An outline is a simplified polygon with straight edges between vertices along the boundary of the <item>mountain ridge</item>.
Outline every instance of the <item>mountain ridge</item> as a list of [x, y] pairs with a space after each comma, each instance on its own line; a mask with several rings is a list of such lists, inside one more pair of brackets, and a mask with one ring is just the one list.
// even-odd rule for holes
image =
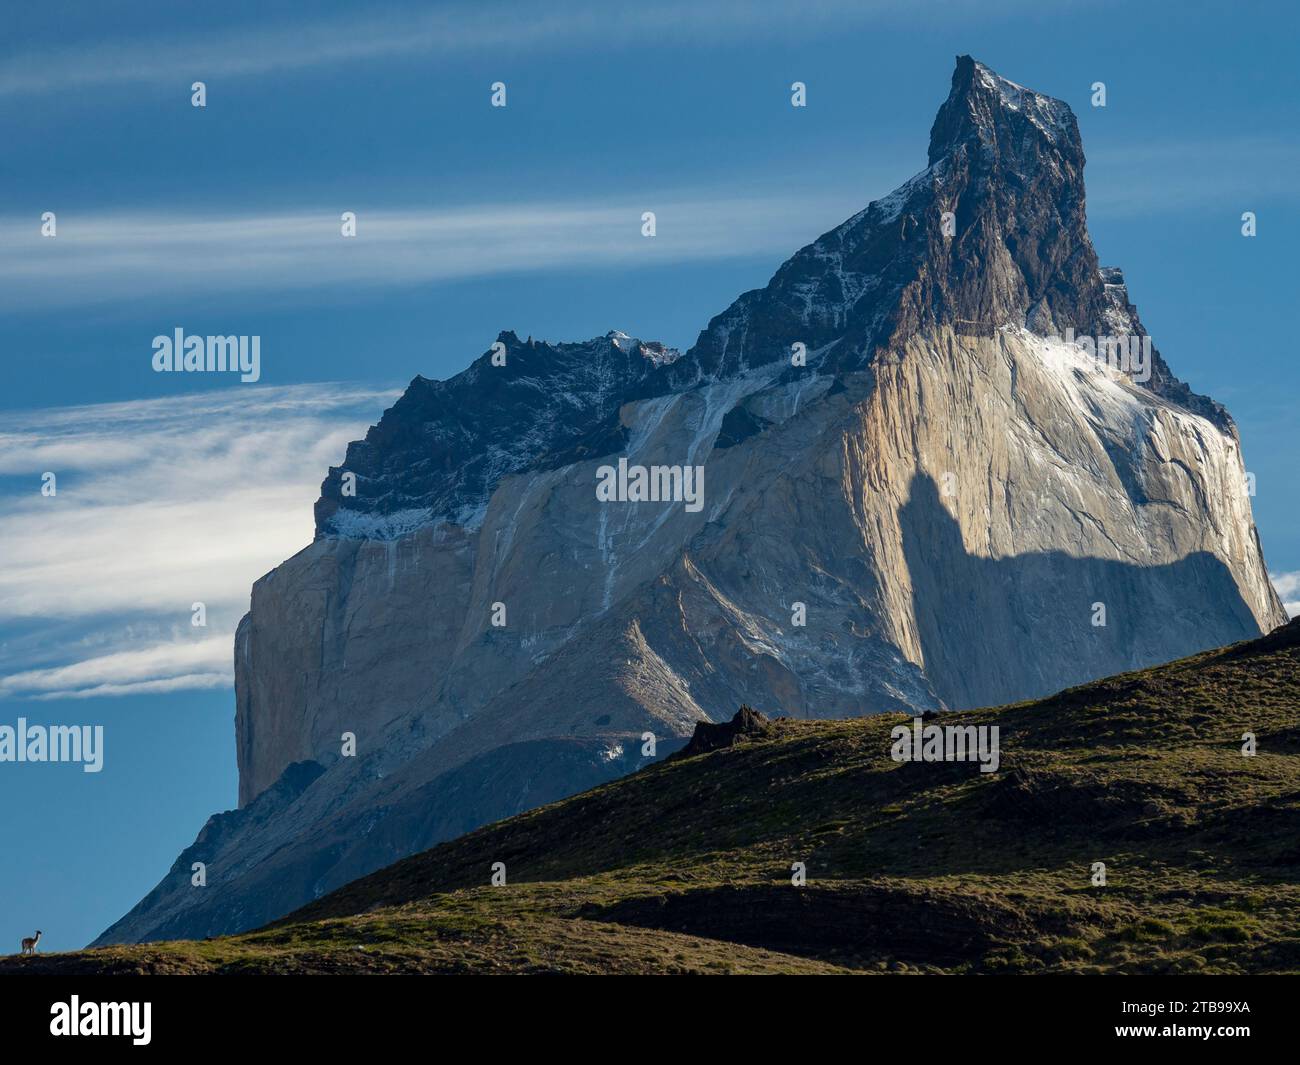
[[[341, 495], [340, 474], [347, 469], [364, 477], [368, 467], [364, 450], [382, 442], [387, 420], [402, 424], [399, 414], [417, 387], [461, 392], [460, 386], [491, 382], [494, 390], [481, 397], [489, 402], [520, 374], [513, 363], [525, 362], [524, 382], [532, 389], [535, 369], [564, 391], [574, 352], [589, 357], [599, 372], [610, 349], [624, 356], [621, 375], [598, 374], [607, 383], [624, 383], [623, 400], [647, 399], [717, 381], [789, 356], [788, 345], [769, 344], [765, 350], [730, 352], [731, 335], [747, 325], [753, 304], [789, 303], [809, 272], [805, 262], [860, 252], [859, 242], [891, 221], [917, 225], [916, 193], [929, 194], [940, 175], [948, 179], [943, 196], [958, 206], [965, 183], [995, 181], [1005, 167], [998, 150], [1030, 128], [1041, 135], [1060, 170], [1049, 200], [1058, 201], [1059, 218], [1034, 224], [1058, 232], [1065, 238], [1057, 256], [1022, 255], [1016, 261], [1020, 293], [977, 293], [974, 300], [954, 300], [943, 290], [905, 294], [906, 286], [922, 284], [913, 262], [896, 268], [910, 271], [875, 301], [903, 300], [904, 308], [899, 317], [864, 333], [848, 346], [839, 335], [833, 345], [851, 349], [824, 364], [829, 371], [865, 369], [874, 357], [921, 324], [921, 308], [931, 315], [930, 324], [961, 324], [986, 333], [1019, 315], [1044, 333], [1063, 332], [1067, 324], [1081, 335], [1108, 335], [1117, 325], [1126, 333], [1146, 335], [1118, 268], [1100, 266], [1087, 235], [1082, 195], [1084, 158], [1076, 118], [1067, 104], [1016, 85], [969, 56], [958, 56], [950, 93], [931, 127], [928, 168], [801, 249], [777, 270], [767, 286], [745, 292], [701, 331], [695, 344], [684, 353], [655, 342], [634, 340], [626, 351], [613, 340], [620, 332], [576, 342], [521, 341], [511, 329], [497, 334], [508, 361], [494, 372], [491, 348], [465, 370], [441, 383], [417, 376], [403, 396], [363, 441], [350, 445], [346, 463], [329, 471], [316, 506], [317, 535], [365, 535], [357, 525], [336, 526], [340, 514], [362, 503], [347, 504]], [[1235, 432], [1225, 407], [1196, 393], [1174, 376], [1156, 348], [1151, 389]], [[611, 412], [598, 400], [594, 411], [598, 425], [587, 430], [585, 444], [593, 454], [613, 454], [627, 438], [608, 423]], [[780, 330], [825, 361], [827, 353], [806, 313], [797, 320], [763, 324], [767, 334]], [[1020, 101], [1011, 111], [1024, 120], [997, 136], [1000, 125], [988, 98]], [[956, 254], [972, 232], [981, 239], [984, 218], [957, 216]], [[549, 408], [519, 403], [512, 426], [546, 418]], [[840, 270], [833, 279], [842, 289], [824, 301], [831, 309], [845, 305], [844, 276]], [[871, 262], [855, 275], [866, 281], [881, 276], [883, 264]], [[440, 513], [436, 501], [429, 517], [460, 515], [462, 525], [474, 518], [464, 509]], [[515, 473], [531, 467], [523, 460], [501, 467]], [[372, 503], [383, 513], [391, 505], [382, 493]], [[453, 413], [450, 403], [435, 410], [437, 419]], [[532, 457], [544, 461], [557, 450], [551, 446]], [[929, 246], [931, 262], [949, 254]], [[1062, 290], [1082, 294], [1062, 305]], [[488, 477], [482, 487], [489, 492], [497, 481]], [[406, 463], [401, 470], [408, 476], [415, 463]], [[501, 424], [491, 418], [486, 434]], [[1055, 318], [1063, 315], [1067, 321], [1057, 329]]]

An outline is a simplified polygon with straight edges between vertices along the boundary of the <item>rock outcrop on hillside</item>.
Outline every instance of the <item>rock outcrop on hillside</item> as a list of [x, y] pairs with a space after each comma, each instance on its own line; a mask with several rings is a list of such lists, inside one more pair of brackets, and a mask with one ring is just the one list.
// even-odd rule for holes
[[[257, 582], [235, 645], [240, 810], [215, 817], [154, 891], [99, 942], [205, 935], [254, 927], [366, 872], [488, 821], [562, 797], [638, 766], [683, 744], [699, 721], [728, 718], [737, 705], [806, 718], [956, 708], [1018, 700], [1259, 634], [1286, 620], [1268, 579], [1251, 514], [1238, 435], [1225, 409], [1176, 379], [1141, 323], [1118, 269], [1100, 267], [1086, 230], [1082, 147], [1072, 111], [962, 56], [932, 130], [927, 169], [793, 256], [764, 288], [743, 294], [683, 353], [615, 332], [580, 344], [549, 344], [506, 333], [464, 372], [443, 383], [418, 378], [323, 483], [315, 542]], [[601, 467], [628, 465], [702, 468], [700, 504], [598, 500]], [[1115, 367], [1063, 339], [1070, 334], [1150, 343], [1147, 367]], [[191, 862], [208, 863], [208, 888], [189, 887]], [[343, 734], [356, 736], [356, 756], [340, 757]]]

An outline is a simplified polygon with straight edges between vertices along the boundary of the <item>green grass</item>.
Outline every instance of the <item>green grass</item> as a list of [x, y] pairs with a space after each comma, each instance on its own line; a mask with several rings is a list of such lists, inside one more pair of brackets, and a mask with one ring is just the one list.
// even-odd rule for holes
[[[0, 972], [746, 972], [1221, 973], [1300, 972], [1300, 626], [1294, 624], [1260, 640], [1066, 691], [1048, 699], [960, 714], [961, 722], [1001, 726], [1002, 769], [985, 775], [969, 764], [896, 764], [889, 759], [889, 733], [906, 715], [823, 722], [780, 720], [768, 736], [704, 755], [659, 763], [629, 777], [470, 834], [354, 882], [264, 930], [236, 937], [0, 960]], [[506, 862], [509, 886], [489, 886], [492, 863]], [[791, 862], [806, 863], [807, 885], [791, 886]], [[1242, 757], [1241, 734], [1257, 734], [1258, 755]], [[1092, 863], [1106, 863], [1107, 887], [1091, 886]]]

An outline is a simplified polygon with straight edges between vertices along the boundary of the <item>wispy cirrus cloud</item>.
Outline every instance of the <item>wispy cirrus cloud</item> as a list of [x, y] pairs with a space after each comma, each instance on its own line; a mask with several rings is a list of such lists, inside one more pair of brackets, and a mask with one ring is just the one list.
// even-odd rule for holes
[[[587, 48], [650, 47], [667, 40], [679, 45], [713, 45], [776, 37], [808, 39], [874, 24], [895, 15], [917, 16], [919, 0], [812, 0], [796, 5], [770, 0], [653, 0], [633, 6], [587, 3], [440, 5], [433, 8], [368, 8], [365, 15], [303, 17], [290, 26], [268, 23], [186, 35], [167, 35], [37, 49], [0, 61], [0, 97], [74, 91], [96, 86], [190, 82], [194, 78], [233, 78], [295, 73], [312, 69], [401, 58], [559, 51]], [[948, 22], [974, 16], [984, 20], [1039, 9], [1032, 0], [946, 0], [931, 7]]]
[[[598, 269], [729, 258], [771, 252], [786, 254], [862, 207], [852, 190], [816, 196], [729, 197], [721, 192], [692, 198], [663, 195], [615, 204], [540, 203], [529, 205], [476, 204], [446, 209], [367, 209], [356, 204], [357, 236], [343, 238], [339, 211], [218, 215], [167, 211], [59, 216], [57, 237], [43, 237], [32, 218], [0, 218], [0, 310], [128, 301], [194, 291], [261, 293], [328, 286], [379, 287], [569, 268]], [[657, 234], [649, 239], [641, 231], [643, 211], [655, 212]]]
[[[234, 626], [247, 606], [250, 583], [312, 540], [312, 506], [326, 467], [341, 461], [347, 442], [362, 435], [397, 392], [325, 384], [274, 388], [237, 387], [218, 392], [164, 399], [7, 414], [0, 421], [0, 552], [6, 561], [0, 572], [0, 695], [42, 699], [166, 691], [231, 684]], [[42, 496], [40, 480], [45, 472], [56, 473], [56, 495]], [[205, 604], [207, 627], [191, 625], [193, 603]]]
[[16, 672], [0, 678], [0, 695], [16, 695], [38, 699], [83, 698], [108, 695], [160, 693], [193, 688], [228, 687], [232, 681], [232, 641], [230, 632], [222, 632], [202, 639], [185, 641], [178, 639], [133, 650], [122, 651], [61, 666]]
[[[0, 215], [0, 313], [88, 305], [120, 305], [189, 293], [242, 295], [256, 299], [272, 294], [345, 288], [351, 292], [548, 271], [595, 271], [773, 255], [782, 258], [865, 207], [864, 186], [883, 196], [907, 174], [878, 167], [866, 180], [790, 188], [772, 175], [751, 179], [749, 196], [713, 186], [648, 193], [625, 192], [601, 201], [552, 200], [518, 203], [467, 203], [446, 207], [345, 204], [307, 209], [253, 212], [230, 209], [59, 212], [57, 237], [42, 236], [39, 218]], [[1296, 199], [1289, 176], [1300, 164], [1300, 146], [1252, 136], [1225, 143], [1173, 143], [1101, 150], [1089, 159], [1088, 208], [1091, 218], [1123, 218], [1219, 205], [1234, 226], [1239, 207]], [[652, 240], [641, 233], [643, 211], [654, 211], [657, 232]], [[356, 213], [356, 237], [341, 235], [344, 210]]]
[[1215, 140], [1154, 140], [1089, 148], [1087, 172], [1089, 217], [1124, 218], [1172, 213], [1217, 205], [1227, 212], [1228, 224], [1233, 224], [1241, 211], [1259, 207], [1261, 200], [1295, 202], [1296, 186], [1292, 176], [1300, 166], [1300, 144], [1286, 137], [1245, 135]]

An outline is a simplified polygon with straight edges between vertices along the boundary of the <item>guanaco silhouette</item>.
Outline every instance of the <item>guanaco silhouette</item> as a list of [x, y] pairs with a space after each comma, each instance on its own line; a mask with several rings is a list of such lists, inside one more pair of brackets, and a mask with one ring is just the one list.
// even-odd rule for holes
[[42, 935], [41, 930], [37, 930], [34, 937], [26, 937], [21, 940], [21, 954], [34, 954], [36, 947], [40, 940]]

